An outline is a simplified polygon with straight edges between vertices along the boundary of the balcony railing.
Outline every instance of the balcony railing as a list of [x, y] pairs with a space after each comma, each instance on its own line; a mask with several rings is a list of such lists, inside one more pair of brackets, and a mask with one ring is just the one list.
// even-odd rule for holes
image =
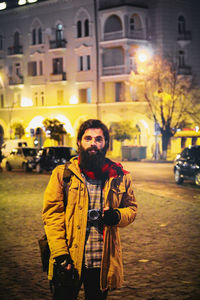
[[115, 66], [103, 67], [103, 76], [114, 75], [126, 74], [125, 73], [125, 66], [123, 65], [117, 65], [119, 66]]
[[66, 81], [66, 72], [62, 72], [64, 73], [56, 74], [50, 74], [50, 81]]
[[190, 41], [191, 39], [191, 32], [189, 31], [185, 31], [187, 32], [179, 33], [178, 32], [178, 36], [177, 40], [180, 41]]
[[63, 40], [54, 40], [50, 41], [50, 49], [67, 48], [66, 47], [67, 42], [64, 38]]
[[145, 38], [144, 34], [144, 30], [142, 29], [134, 29], [136, 30], [131, 30], [128, 35], [128, 38], [133, 39], [144, 40]]
[[8, 47], [8, 55], [16, 55], [21, 54], [19, 55], [23, 54], [23, 46], [10, 46], [12, 47]]
[[189, 66], [182, 66], [178, 68], [178, 74], [181, 75], [192, 75], [192, 68]]
[[24, 84], [24, 78], [21, 74], [20, 76], [16, 75], [11, 75], [13, 76], [9, 76], [9, 85], [19, 85]]
[[116, 31], [112, 32], [105, 32], [104, 35], [104, 40], [106, 41], [110, 40], [121, 39], [123, 36], [123, 32], [121, 31]]

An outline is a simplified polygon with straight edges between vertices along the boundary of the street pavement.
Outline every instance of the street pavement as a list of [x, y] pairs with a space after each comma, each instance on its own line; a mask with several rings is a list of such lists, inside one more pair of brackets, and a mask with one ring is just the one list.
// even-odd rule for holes
[[[124, 286], [120, 289], [109, 293], [108, 300], [135, 300], [139, 299], [146, 300], [200, 300], [200, 206], [199, 202], [179, 200], [161, 194], [157, 195], [136, 187], [135, 192], [139, 207], [137, 218], [134, 223], [125, 228], [120, 229], [123, 250], [124, 272]], [[49, 179], [49, 174], [34, 174], [15, 171], [10, 173], [6, 172], [0, 173], [0, 224], [1, 228], [0, 241], [0, 300], [50, 300], [51, 298], [46, 274], [42, 272], [39, 250], [37, 240], [43, 233], [41, 214], [44, 190]], [[79, 300], [84, 300], [83, 293], [81, 290]]]

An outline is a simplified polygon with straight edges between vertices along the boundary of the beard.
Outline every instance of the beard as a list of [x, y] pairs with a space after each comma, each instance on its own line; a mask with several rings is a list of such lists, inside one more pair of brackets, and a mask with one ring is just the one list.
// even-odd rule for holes
[[[86, 170], [94, 172], [97, 176], [98, 178], [101, 173], [101, 170], [104, 164], [105, 160], [106, 151], [106, 147], [103, 148], [99, 150], [96, 146], [92, 146], [86, 149], [83, 148], [81, 144], [79, 147], [79, 157], [80, 159], [79, 164], [81, 169], [86, 169]], [[91, 152], [93, 150], [96, 152]]]

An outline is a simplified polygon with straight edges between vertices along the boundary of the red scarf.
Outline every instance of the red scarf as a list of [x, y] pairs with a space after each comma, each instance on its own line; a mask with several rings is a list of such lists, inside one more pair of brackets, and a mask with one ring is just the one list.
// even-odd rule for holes
[[[110, 178], [114, 178], [120, 175], [123, 175], [129, 173], [128, 171], [124, 170], [122, 165], [119, 163], [114, 162], [106, 158], [105, 163], [101, 169], [103, 177]], [[85, 175], [91, 179], [99, 179], [97, 178], [96, 177], [95, 172], [84, 169], [81, 169], [81, 170]], [[80, 163], [80, 156], [79, 158], [78, 157]]]

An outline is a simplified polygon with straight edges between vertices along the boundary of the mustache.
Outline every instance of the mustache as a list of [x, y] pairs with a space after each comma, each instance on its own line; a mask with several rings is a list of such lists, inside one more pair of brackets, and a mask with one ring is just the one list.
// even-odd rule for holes
[[88, 152], [94, 150], [98, 152], [100, 152], [100, 150], [96, 147], [98, 146], [92, 146], [88, 148], [87, 148], [86, 152]]

